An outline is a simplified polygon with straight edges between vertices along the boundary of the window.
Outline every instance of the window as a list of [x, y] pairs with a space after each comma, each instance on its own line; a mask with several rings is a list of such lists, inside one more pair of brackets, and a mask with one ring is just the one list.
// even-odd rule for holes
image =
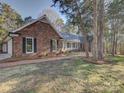
[[34, 51], [34, 39], [30, 37], [27, 37], [26, 40], [26, 53], [33, 53]]
[[76, 49], [78, 49], [78, 43], [76, 43]]
[[69, 48], [69, 43], [67, 43], [67, 48]]
[[71, 43], [67, 43], [67, 48], [71, 48]]
[[73, 48], [77, 49], [75, 48], [77, 48], [77, 43], [73, 43]]
[[57, 40], [53, 39], [52, 40], [52, 50], [57, 50]]
[[73, 48], [75, 48], [75, 43], [73, 43]]
[[71, 44], [71, 49], [73, 49], [73, 43], [69, 43]]
[[76, 47], [77, 49], [80, 48], [80, 43], [76, 43]]
[[63, 41], [63, 49], [66, 49], [67, 45], [66, 47], [67, 43]]
[[80, 43], [78, 43], [78, 48], [80, 48]]

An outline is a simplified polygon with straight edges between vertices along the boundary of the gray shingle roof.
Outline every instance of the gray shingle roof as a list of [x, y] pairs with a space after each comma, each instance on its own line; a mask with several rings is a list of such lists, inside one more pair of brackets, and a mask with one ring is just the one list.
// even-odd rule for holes
[[78, 35], [75, 35], [70, 33], [64, 32], [59, 32], [61, 31], [58, 32], [59, 34], [64, 40], [76, 42], [81, 42], [82, 44], [83, 40], [83, 37]]

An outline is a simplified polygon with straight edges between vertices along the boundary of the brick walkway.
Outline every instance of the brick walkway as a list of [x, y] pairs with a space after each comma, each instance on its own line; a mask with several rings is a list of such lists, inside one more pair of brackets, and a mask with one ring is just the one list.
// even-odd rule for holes
[[41, 59], [29, 60], [25, 60], [14, 62], [0, 63], [0, 68], [5, 68], [15, 66], [27, 64], [31, 64], [44, 62], [55, 61], [64, 60], [65, 59], [69, 59], [79, 57], [82, 55], [74, 55], [72, 56], [65, 56], [61, 57], [47, 58]]

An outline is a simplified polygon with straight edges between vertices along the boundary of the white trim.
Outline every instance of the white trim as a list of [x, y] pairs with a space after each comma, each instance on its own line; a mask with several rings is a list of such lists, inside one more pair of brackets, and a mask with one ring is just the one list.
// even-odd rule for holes
[[2, 52], [4, 53], [8, 53], [8, 44], [7, 43], [3, 43], [2, 46]]
[[[26, 37], [26, 54], [34, 53], [34, 38], [32, 37]], [[28, 52], [27, 49], [27, 39], [32, 39], [32, 52]]]
[[[63, 43], [62, 51], [68, 51], [80, 49], [80, 42], [74, 42], [62, 40], [64, 41], [62, 41]], [[66, 47], [69, 45], [67, 43], [71, 44], [68, 46], [70, 47]], [[73, 45], [74, 43], [74, 47]]]
[[13, 47], [12, 39], [9, 40], [7, 46], [8, 44], [8, 54], [12, 56], [12, 53], [13, 49], [12, 51]]
[[9, 36], [12, 37], [18, 37], [20, 35], [18, 34], [10, 33]]

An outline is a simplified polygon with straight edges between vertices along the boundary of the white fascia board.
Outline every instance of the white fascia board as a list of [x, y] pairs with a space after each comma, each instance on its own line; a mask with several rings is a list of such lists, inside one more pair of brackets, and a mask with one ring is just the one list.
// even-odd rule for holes
[[12, 37], [18, 37], [19, 35], [20, 34], [10, 33], [9, 36]]

